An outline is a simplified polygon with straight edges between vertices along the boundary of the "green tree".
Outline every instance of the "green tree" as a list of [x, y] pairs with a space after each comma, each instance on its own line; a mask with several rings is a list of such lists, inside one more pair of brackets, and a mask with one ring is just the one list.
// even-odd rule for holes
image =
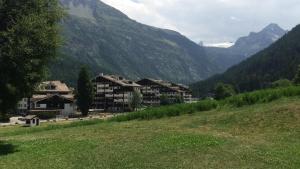
[[220, 83], [216, 85], [215, 90], [215, 97], [217, 100], [221, 100], [231, 96], [235, 95], [236, 93], [232, 85], [221, 83]]
[[176, 96], [174, 102], [174, 104], [179, 104], [184, 103], [184, 100], [182, 96]]
[[130, 99], [130, 108], [134, 111], [139, 108], [141, 107], [142, 101], [142, 96], [140, 92], [135, 90], [132, 95]]
[[160, 104], [163, 105], [170, 105], [171, 103], [171, 102], [168, 96], [164, 94], [160, 96]]
[[284, 87], [288, 87], [293, 85], [293, 84], [290, 80], [286, 79], [281, 79], [279, 80], [278, 80], [272, 83], [271, 87], [273, 88]]
[[293, 80], [294, 84], [296, 85], [300, 85], [300, 65], [299, 65], [295, 76]]
[[0, 112], [2, 112], [2, 116], [15, 108], [17, 103], [21, 98], [30, 96], [36, 85], [42, 81], [46, 74], [46, 69], [51, 60], [55, 58], [57, 49], [60, 43], [58, 23], [64, 15], [64, 13], [57, 0], [0, 0]]
[[77, 104], [83, 116], [87, 116], [91, 105], [93, 101], [94, 97], [94, 93], [93, 86], [90, 76], [90, 75], [86, 67], [82, 67], [79, 73], [79, 77], [77, 83]]

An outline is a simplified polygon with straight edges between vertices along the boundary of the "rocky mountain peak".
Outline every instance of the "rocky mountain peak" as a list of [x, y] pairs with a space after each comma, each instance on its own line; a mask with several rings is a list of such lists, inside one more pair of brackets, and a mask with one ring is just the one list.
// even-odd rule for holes
[[270, 32], [278, 34], [282, 34], [287, 32], [278, 25], [279, 24], [272, 23], [270, 24], [261, 31], [268, 32]]

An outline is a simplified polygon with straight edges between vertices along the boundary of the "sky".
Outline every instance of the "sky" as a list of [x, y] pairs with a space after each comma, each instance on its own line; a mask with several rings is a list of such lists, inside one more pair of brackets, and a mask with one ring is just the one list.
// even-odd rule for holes
[[206, 44], [220, 43], [227, 42], [235, 42], [239, 37], [246, 36], [251, 32], [255, 32], [259, 31], [271, 23], [276, 23], [288, 31], [298, 24], [300, 24], [300, 0], [101, 0], [104, 2], [118, 9], [133, 19], [141, 23], [161, 28], [169, 29], [177, 31], [196, 42], [202, 41]]

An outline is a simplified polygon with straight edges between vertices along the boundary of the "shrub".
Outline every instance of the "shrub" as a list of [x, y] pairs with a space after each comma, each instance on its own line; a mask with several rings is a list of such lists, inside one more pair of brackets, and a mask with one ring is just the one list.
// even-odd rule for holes
[[242, 94], [230, 97], [222, 101], [223, 106], [224, 104], [236, 106], [238, 107], [246, 105], [251, 105], [259, 103], [265, 103], [269, 102], [285, 97], [300, 96], [300, 87], [295, 86], [291, 86], [289, 87], [281, 88], [269, 89], [261, 90], [249, 93]]
[[216, 85], [215, 90], [215, 97], [217, 100], [221, 100], [231, 96], [235, 95], [236, 93], [232, 85], [220, 83]]
[[293, 84], [290, 80], [286, 79], [280, 79], [280, 80], [273, 82], [271, 85], [272, 88], [285, 87], [289, 87], [293, 85]]
[[171, 103], [171, 102], [168, 96], [164, 95], [161, 95], [160, 100], [161, 105], [165, 106], [166, 105], [170, 105]]
[[0, 122], [6, 123], [10, 121], [9, 116], [3, 113], [0, 113]]
[[251, 105], [261, 103], [265, 103], [269, 102], [285, 97], [300, 96], [300, 86], [290, 86], [290, 87], [270, 89], [261, 90], [248, 93], [241, 94], [229, 97], [223, 100], [218, 101], [214, 100], [206, 100], [200, 101], [196, 103], [190, 104], [180, 104], [164, 106], [159, 107], [155, 108], [149, 108], [141, 111], [129, 113], [124, 115], [113, 117], [108, 121], [113, 121], [118, 122], [134, 120], [146, 120], [157, 119], [165, 117], [170, 117], [177, 116], [185, 114], [191, 114], [196, 112], [207, 111], [215, 109], [219, 106], [223, 106], [226, 105], [239, 107], [247, 105]]
[[110, 119], [110, 121], [118, 121], [116, 122], [135, 120], [144, 120], [157, 119], [165, 117], [170, 117], [177, 116], [185, 114], [191, 114], [195, 112], [204, 111], [206, 111], [214, 109], [218, 106], [218, 102], [213, 100], [205, 100], [197, 103], [189, 104], [180, 104], [165, 106], [163, 106], [155, 108], [151, 108], [136, 112], [129, 113], [125, 115], [117, 116]]
[[296, 85], [300, 85], [300, 65], [299, 65], [295, 76], [293, 80], [294, 84]]

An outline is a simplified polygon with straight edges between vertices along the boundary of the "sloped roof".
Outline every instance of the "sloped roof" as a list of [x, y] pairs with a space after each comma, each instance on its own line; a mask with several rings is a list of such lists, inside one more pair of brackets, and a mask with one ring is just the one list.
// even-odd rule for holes
[[148, 78], [146, 79], [142, 79], [144, 80], [148, 80], [153, 82], [157, 84], [168, 88], [178, 92], [184, 92], [189, 91], [189, 88], [185, 86], [178, 84], [173, 83], [166, 81], [154, 79]]
[[128, 80], [122, 77], [114, 75], [101, 75], [99, 76], [108, 80], [116, 83], [122, 86], [127, 87], [139, 87], [141, 86], [133, 81]]
[[46, 82], [42, 82], [37, 88], [36, 92], [71, 92], [71, 90], [66, 84], [61, 82], [62, 81], [44, 81]]
[[74, 95], [71, 94], [67, 95], [52, 94], [48, 94], [46, 95], [33, 95], [31, 99], [33, 100], [31, 101], [37, 102], [51, 98], [55, 96], [57, 96], [61, 98], [66, 99], [70, 101], [74, 101]]
[[26, 115], [24, 119], [26, 120], [30, 120], [33, 119], [37, 117], [36, 115], [28, 115], [27, 116]]

